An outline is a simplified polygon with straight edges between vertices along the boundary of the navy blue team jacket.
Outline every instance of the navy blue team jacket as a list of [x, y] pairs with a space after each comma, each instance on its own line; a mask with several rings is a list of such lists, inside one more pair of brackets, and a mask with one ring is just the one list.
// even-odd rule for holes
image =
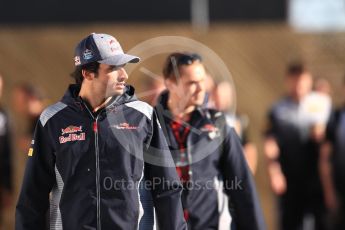
[[[145, 191], [150, 189], [156, 211], [157, 224], [160, 229], [186, 229], [180, 198], [182, 189], [181, 185], [177, 183], [178, 179], [169, 150], [154, 111], [148, 104], [137, 100], [134, 94], [134, 88], [127, 86], [125, 93], [107, 103], [106, 107], [96, 114], [92, 113], [90, 108], [78, 95], [80, 89], [75, 85], [71, 85], [61, 101], [47, 108], [41, 115], [37, 125], [30, 149], [23, 183], [16, 209], [16, 230], [40, 230], [47, 229], [47, 212], [50, 211], [49, 220], [50, 229], [76, 230], [83, 229], [111, 230], [120, 229], [144, 229], [138, 227], [152, 224], [149, 219], [143, 224], [145, 214]], [[156, 184], [149, 183], [143, 184], [154, 180]], [[151, 159], [146, 162], [146, 155]]]
[[[188, 184], [184, 189], [182, 195], [182, 201], [183, 207], [188, 213], [188, 229], [194, 230], [215, 229], [220, 229], [222, 222], [220, 218], [226, 204], [224, 204], [222, 195], [223, 189], [229, 200], [229, 209], [231, 213], [232, 221], [232, 226], [240, 230], [261, 230], [266, 229], [262, 212], [257, 195], [253, 178], [245, 160], [241, 143], [233, 128], [227, 125], [223, 113], [217, 111], [204, 108], [198, 108], [192, 113], [190, 122], [185, 125], [190, 127], [190, 132], [187, 138], [187, 147], [186, 152], [188, 160], [190, 180]], [[168, 91], [162, 93], [155, 108], [174, 160], [177, 166], [181, 163], [179, 160], [181, 154], [178, 145], [171, 128], [170, 123], [173, 119], [171, 114], [167, 106]]]

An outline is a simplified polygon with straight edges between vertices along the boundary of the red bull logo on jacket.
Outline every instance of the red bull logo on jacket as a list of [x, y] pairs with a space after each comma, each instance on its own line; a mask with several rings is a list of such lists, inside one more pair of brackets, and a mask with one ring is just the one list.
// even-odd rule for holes
[[[62, 133], [59, 139], [60, 144], [61, 144], [72, 141], [81, 141], [85, 140], [85, 132], [82, 132], [82, 126], [75, 126], [71, 125], [63, 129], [61, 129]], [[66, 136], [64, 135], [69, 134]]]
[[80, 132], [82, 132], [82, 126], [75, 126], [71, 125], [63, 129], [61, 129], [62, 133], [62, 135], [67, 134], [75, 133]]

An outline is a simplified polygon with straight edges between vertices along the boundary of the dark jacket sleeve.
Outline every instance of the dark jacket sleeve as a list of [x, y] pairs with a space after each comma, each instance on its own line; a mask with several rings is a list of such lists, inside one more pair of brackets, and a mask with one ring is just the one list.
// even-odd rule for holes
[[342, 111], [340, 110], [333, 110], [331, 114], [327, 124], [326, 131], [326, 140], [329, 141], [334, 144], [336, 140], [336, 132], [340, 117], [340, 115]]
[[259, 199], [256, 190], [254, 181], [251, 173], [247, 165], [242, 148], [241, 143], [233, 128], [232, 128], [225, 124], [224, 129], [223, 153], [221, 163], [221, 170], [223, 175], [225, 191], [229, 197], [230, 203], [229, 209], [234, 211], [231, 212], [233, 220], [237, 229], [246, 230], [261, 230], [266, 229], [262, 211], [259, 203]]
[[8, 190], [6, 191], [11, 191], [12, 189], [12, 164], [11, 160], [13, 152], [12, 149], [12, 141], [8, 116], [4, 113], [4, 132], [2, 137], [1, 138], [3, 142], [1, 143], [3, 144], [0, 155], [1, 159], [0, 158], [1, 166], [1, 171], [0, 173], [1, 177], [0, 181], [1, 185], [1, 189]]
[[147, 143], [147, 149], [144, 156], [145, 164], [145, 176], [146, 180], [150, 181], [151, 186], [147, 189], [150, 189], [157, 218], [156, 223], [159, 229], [176, 230], [187, 229], [186, 224], [184, 220], [181, 199], [182, 186], [178, 177], [172, 157], [163, 133], [155, 112], [154, 111], [151, 121], [151, 132], [149, 136], [149, 140]]
[[49, 194], [55, 182], [55, 171], [54, 173], [55, 158], [52, 147], [49, 143], [49, 139], [48, 135], [45, 131], [40, 122], [38, 122], [36, 126], [34, 137], [31, 144], [31, 148], [29, 149], [27, 163], [24, 178], [18, 202], [16, 208], [15, 230], [43, 230], [47, 229], [46, 222], [47, 224], [46, 216], [49, 206]]
[[271, 109], [267, 114], [266, 123], [266, 127], [264, 131], [264, 136], [267, 137], [276, 137], [276, 120], [273, 111], [273, 109]]

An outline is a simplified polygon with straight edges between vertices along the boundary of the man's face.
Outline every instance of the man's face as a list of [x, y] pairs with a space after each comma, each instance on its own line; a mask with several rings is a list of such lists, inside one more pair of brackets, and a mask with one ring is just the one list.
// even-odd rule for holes
[[128, 78], [128, 76], [124, 68], [123, 67], [125, 66], [113, 66], [105, 64], [100, 64], [97, 77], [94, 78], [93, 82], [93, 86], [97, 92], [104, 92], [105, 94], [105, 98], [116, 95], [119, 95], [124, 93], [125, 85], [125, 83]]
[[305, 96], [311, 91], [312, 87], [312, 77], [310, 73], [306, 72], [296, 76], [288, 76], [287, 83], [289, 94], [297, 99], [301, 99]]
[[204, 101], [205, 93], [205, 86], [206, 72], [204, 67], [199, 61], [195, 61], [190, 65], [181, 65], [179, 68], [179, 75], [174, 80], [170, 79], [166, 80], [170, 82], [167, 86], [169, 91], [172, 98], [181, 102], [182, 107], [195, 106], [202, 105]]

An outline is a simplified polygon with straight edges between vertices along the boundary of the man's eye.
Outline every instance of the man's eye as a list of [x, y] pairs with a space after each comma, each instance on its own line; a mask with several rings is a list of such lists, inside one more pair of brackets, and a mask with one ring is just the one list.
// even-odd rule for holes
[[122, 65], [118, 66], [112, 66], [111, 69], [113, 71], [119, 70], [119, 69], [124, 67], [126, 65]]

